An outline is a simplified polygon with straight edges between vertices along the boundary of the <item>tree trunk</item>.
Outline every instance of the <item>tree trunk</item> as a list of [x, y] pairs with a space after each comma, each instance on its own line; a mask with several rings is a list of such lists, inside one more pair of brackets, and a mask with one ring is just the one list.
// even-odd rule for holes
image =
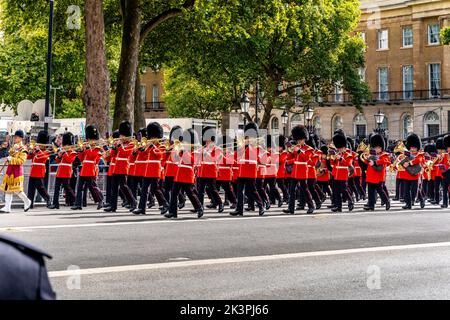
[[135, 131], [136, 131], [146, 126], [144, 101], [142, 101], [141, 96], [141, 84], [139, 70], [139, 63], [136, 71], [135, 92], [135, 97], [134, 118], [134, 127]]
[[118, 74], [117, 89], [115, 100], [114, 119], [113, 128], [117, 129], [121, 121], [128, 120], [133, 126], [134, 122], [134, 113], [135, 91], [138, 63], [141, 26], [141, 0], [124, 0], [123, 17], [123, 28], [121, 52], [120, 62]]
[[264, 109], [264, 113], [259, 127], [262, 129], [267, 129], [268, 127], [272, 112], [274, 103], [270, 100], [268, 100], [265, 105]]
[[105, 34], [104, 25], [103, 4], [103, 0], [86, 0], [85, 5], [86, 35], [86, 71], [85, 82], [82, 92], [82, 99], [86, 109], [86, 124], [97, 124], [100, 133], [103, 137], [109, 129], [109, 91], [110, 83], [106, 57]]

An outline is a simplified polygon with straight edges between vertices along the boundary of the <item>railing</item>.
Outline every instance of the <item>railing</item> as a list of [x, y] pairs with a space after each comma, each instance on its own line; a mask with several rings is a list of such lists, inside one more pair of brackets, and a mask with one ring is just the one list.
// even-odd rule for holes
[[[450, 99], [450, 89], [441, 89], [437, 90], [423, 90], [401, 91], [372, 92], [368, 100], [363, 103], [367, 105], [382, 104], [390, 104], [411, 103], [414, 101], [432, 101]], [[341, 94], [330, 94], [323, 97], [315, 98], [314, 102], [319, 104], [328, 105], [352, 105], [352, 96], [346, 92]]]
[[165, 103], [160, 101], [158, 102], [145, 102], [144, 104], [145, 108], [145, 112], [160, 111], [165, 111]]

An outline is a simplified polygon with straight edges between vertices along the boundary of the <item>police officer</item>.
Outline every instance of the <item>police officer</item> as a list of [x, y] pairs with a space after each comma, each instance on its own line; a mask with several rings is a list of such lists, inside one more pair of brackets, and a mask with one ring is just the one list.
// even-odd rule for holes
[[50, 255], [24, 242], [14, 238], [0, 234], [0, 300], [52, 300], [56, 299], [56, 295], [51, 286], [46, 269], [44, 257], [51, 259]]

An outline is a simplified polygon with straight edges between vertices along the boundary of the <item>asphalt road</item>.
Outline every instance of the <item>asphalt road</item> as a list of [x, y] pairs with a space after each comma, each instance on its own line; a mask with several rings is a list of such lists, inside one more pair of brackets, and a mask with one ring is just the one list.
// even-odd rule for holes
[[201, 220], [189, 212], [190, 207], [180, 211], [179, 220], [167, 220], [152, 209], [144, 216], [135, 216], [124, 210], [114, 214], [97, 211], [92, 207], [76, 212], [64, 209], [54, 211], [38, 208], [26, 214], [17, 209], [11, 214], [0, 214], [0, 231], [28, 241], [50, 252], [54, 258], [47, 263], [52, 283], [59, 299], [378, 299], [450, 299], [450, 211], [429, 205], [425, 209], [401, 210], [401, 204], [396, 202], [388, 213], [379, 207], [376, 212], [363, 212], [361, 201], [352, 213], [330, 213], [328, 209], [321, 209], [314, 215], [284, 215], [279, 208], [272, 208], [263, 218], [252, 212], [243, 217], [233, 217], [208, 211]]

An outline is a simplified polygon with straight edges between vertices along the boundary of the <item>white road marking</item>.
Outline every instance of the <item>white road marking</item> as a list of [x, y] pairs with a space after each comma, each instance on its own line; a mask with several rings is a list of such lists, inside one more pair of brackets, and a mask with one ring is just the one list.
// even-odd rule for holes
[[106, 267], [72, 270], [73, 271], [66, 270], [49, 272], [49, 278], [69, 277], [75, 275], [90, 275], [110, 273], [128, 272], [133, 271], [143, 271], [161, 269], [215, 265], [235, 263], [242, 263], [268, 261], [290, 259], [340, 255], [388, 251], [394, 251], [416, 249], [444, 247], [450, 247], [450, 242], [439, 242], [435, 243], [430, 243], [403, 245], [360, 248], [322, 251], [269, 255], [226, 258], [185, 261], [146, 264]]
[[[188, 213], [180, 215], [178, 219], [167, 219], [147, 221], [141, 221], [103, 222], [80, 224], [62, 224], [46, 225], [24, 226], [10, 226], [0, 227], [0, 232], [7, 232], [12, 229], [16, 232], [22, 232], [34, 230], [47, 229], [79, 228], [86, 227], [112, 227], [126, 225], [142, 225], [168, 223], [186, 223], [205, 222], [226, 221], [245, 220], [262, 219], [311, 218], [316, 219], [319, 217], [333, 217], [358, 216], [389, 215], [389, 213], [416, 213], [418, 214], [433, 211], [432, 208], [424, 209], [402, 210], [403, 209], [395, 210], [385, 211], [380, 208], [379, 210], [370, 212], [362, 211], [358, 211], [338, 213], [323, 213], [323, 211], [317, 211], [316, 214], [309, 215], [302, 213], [297, 213], [294, 215], [286, 214], [282, 213], [280, 216], [279, 211], [273, 211], [262, 217], [256, 215], [239, 217], [234, 217], [228, 216], [219, 218], [215, 217], [209, 218], [204, 216], [203, 218], [199, 219], [194, 218], [194, 215], [189, 215]], [[142, 216], [136, 216], [139, 217], [157, 217], [157, 215]], [[87, 214], [98, 214], [100, 219], [102, 216], [95, 212]], [[439, 210], [438, 213], [445, 213], [447, 212]], [[278, 215], [270, 215], [270, 213], [275, 213]], [[126, 211], [117, 213], [127, 213]]]

